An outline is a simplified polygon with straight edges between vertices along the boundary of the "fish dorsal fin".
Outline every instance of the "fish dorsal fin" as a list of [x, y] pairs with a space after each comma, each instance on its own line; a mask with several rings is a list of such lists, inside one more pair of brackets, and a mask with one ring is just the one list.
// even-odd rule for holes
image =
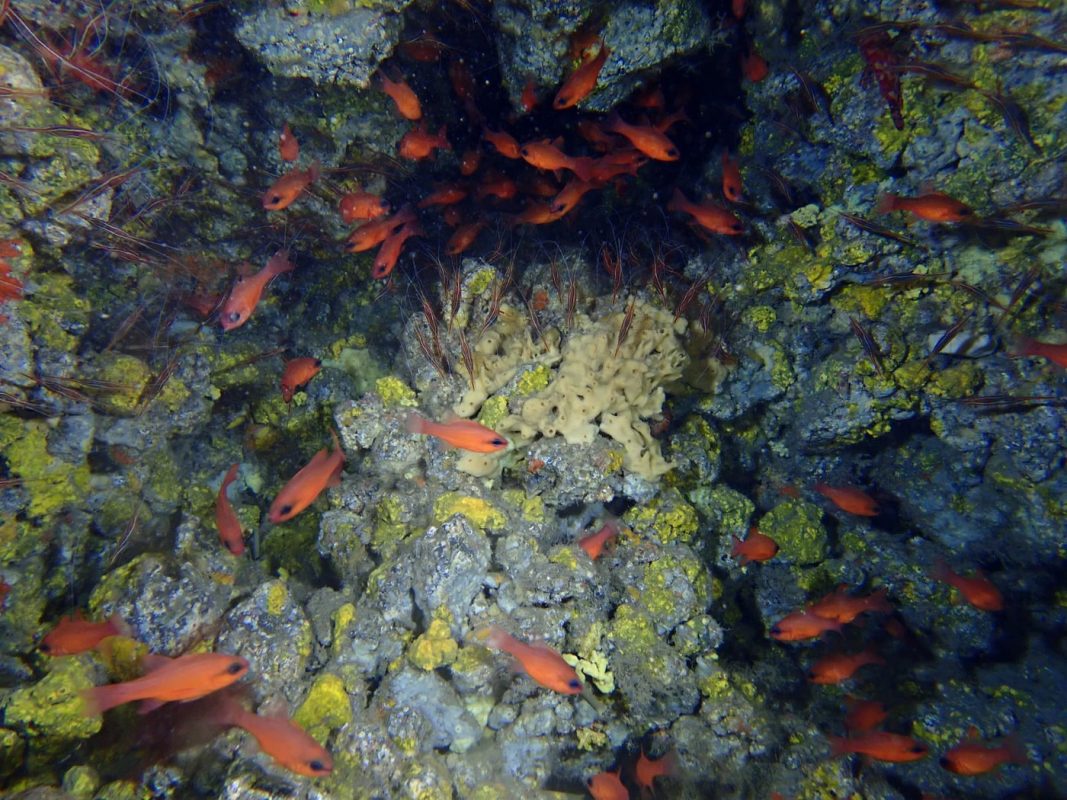
[[972, 724], [968, 727], [966, 738], [970, 741], [977, 741], [981, 739], [980, 733], [976, 725]]
[[141, 658], [141, 665], [146, 675], [172, 663], [173, 659], [159, 654], [147, 653]]

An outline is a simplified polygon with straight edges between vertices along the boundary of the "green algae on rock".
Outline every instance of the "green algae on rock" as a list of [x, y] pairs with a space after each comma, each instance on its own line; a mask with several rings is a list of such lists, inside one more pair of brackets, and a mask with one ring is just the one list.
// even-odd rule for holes
[[821, 521], [823, 513], [818, 506], [801, 499], [789, 499], [779, 504], [760, 519], [757, 526], [761, 532], [775, 540], [779, 546], [778, 557], [800, 567], [812, 566], [824, 560], [828, 553], [828, 534]]

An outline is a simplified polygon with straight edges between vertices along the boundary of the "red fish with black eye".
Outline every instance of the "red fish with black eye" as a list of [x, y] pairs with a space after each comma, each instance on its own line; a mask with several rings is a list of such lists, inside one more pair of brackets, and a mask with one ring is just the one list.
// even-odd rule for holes
[[697, 225], [711, 232], [728, 235], [739, 235], [744, 233], [744, 227], [741, 221], [733, 213], [712, 203], [698, 204], [688, 200], [680, 190], [675, 188], [673, 196], [667, 206], [668, 211], [678, 211], [689, 214]]
[[326, 488], [339, 485], [341, 472], [346, 458], [335, 433], [331, 432], [334, 448], [332, 453], [326, 448], [322, 449], [285, 484], [271, 505], [268, 518], [272, 523], [277, 524], [290, 520], [313, 503]]
[[762, 533], [753, 525], [744, 541], [733, 535], [733, 546], [731, 550], [731, 556], [739, 559], [742, 567], [751, 562], [763, 562], [775, 556], [778, 551], [779, 547], [773, 538]]
[[948, 584], [958, 590], [967, 602], [977, 609], [989, 612], [998, 612], [1003, 610], [1004, 606], [1003, 596], [997, 587], [978, 569], [973, 577], [964, 577], [955, 572], [941, 559], [937, 559], [931, 575], [934, 579]]
[[581, 538], [578, 543], [580, 548], [588, 555], [591, 560], [595, 560], [601, 556], [610, 542], [618, 536], [620, 528], [618, 521], [608, 519], [598, 531]]
[[574, 106], [590, 94], [595, 87], [600, 73], [612, 50], [602, 43], [598, 54], [578, 67], [564, 82], [554, 99], [553, 106], [556, 110], [563, 110]]
[[314, 162], [305, 170], [293, 169], [281, 177], [267, 190], [262, 199], [262, 205], [265, 210], [274, 211], [283, 210], [293, 203], [320, 175], [320, 167], [318, 162]]
[[234, 463], [229, 469], [220, 486], [216, 500], [215, 518], [221, 541], [230, 553], [236, 556], [242, 555], [245, 549], [242, 529], [238, 518], [227, 496], [227, 490], [235, 479], [239, 468], [239, 463]]
[[557, 651], [543, 644], [528, 644], [517, 639], [496, 626], [490, 628], [486, 642], [489, 647], [506, 652], [515, 658], [522, 669], [531, 679], [548, 689], [564, 694], [580, 694], [583, 687], [573, 667], [568, 664]]
[[285, 364], [280, 383], [280, 388], [283, 402], [290, 403], [296, 390], [307, 384], [320, 371], [322, 364], [320, 359], [312, 357], [300, 357], [289, 360]]
[[224, 331], [229, 331], [241, 326], [248, 320], [260, 301], [264, 289], [277, 276], [293, 270], [296, 266], [288, 259], [288, 251], [282, 250], [274, 254], [261, 270], [247, 277], [238, 277], [222, 306], [220, 313], [220, 325]]
[[740, 202], [742, 198], [742, 178], [737, 160], [728, 152], [724, 151], [721, 158], [722, 168], [722, 188], [724, 196], [731, 202]]
[[883, 195], [876, 204], [875, 213], [883, 214], [895, 211], [906, 211], [925, 221], [935, 223], [957, 223], [973, 218], [973, 211], [966, 205], [947, 194], [940, 192], [928, 192], [915, 197], [905, 197], [890, 193]]

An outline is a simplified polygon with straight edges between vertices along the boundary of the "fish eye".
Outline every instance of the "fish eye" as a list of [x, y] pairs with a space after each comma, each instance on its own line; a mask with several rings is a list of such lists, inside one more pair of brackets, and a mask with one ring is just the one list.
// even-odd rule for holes
[[918, 754], [926, 752], [926, 746], [919, 744], [915, 744], [910, 748], [910, 752]]
[[325, 765], [318, 759], [314, 759], [307, 763], [310, 769], [315, 772], [327, 772], [329, 771]]
[[666, 153], [670, 156], [675, 157], [679, 154], [677, 148], [672, 147], [667, 149]]
[[292, 505], [284, 505], [280, 510], [281, 515], [285, 516], [289, 514], [292, 509]]
[[270, 198], [270, 204], [276, 204], [280, 203], [282, 199], [281, 195], [275, 194]]
[[770, 630], [770, 633], [773, 634], [777, 635], [777, 634], [781, 633], [781, 629], [778, 625], [774, 625]]
[[227, 317], [228, 321], [235, 322], [239, 321], [241, 317], [240, 312], [234, 311], [228, 314]]
[[227, 672], [232, 675], [236, 675], [242, 672], [245, 666], [240, 662], [235, 661], [230, 663], [227, 668]]
[[943, 756], [938, 761], [939, 765], [943, 768], [947, 768], [952, 764], [951, 760]]
[[579, 690], [583, 687], [578, 679], [573, 679], [568, 682], [568, 688], [575, 690]]
[[42, 652], [47, 653], [51, 652], [52, 648], [50, 644], [42, 642], [39, 648]]
[[489, 442], [494, 446], [506, 446], [508, 442], [504, 439], [499, 437], [495, 437]]

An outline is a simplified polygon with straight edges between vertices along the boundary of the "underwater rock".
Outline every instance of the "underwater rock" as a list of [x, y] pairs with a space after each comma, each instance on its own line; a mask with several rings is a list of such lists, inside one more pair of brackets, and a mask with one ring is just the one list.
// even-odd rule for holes
[[447, 609], [457, 624], [452, 627], [454, 632], [459, 633], [459, 623], [465, 619], [472, 600], [480, 592], [490, 565], [491, 547], [484, 533], [476, 531], [465, 517], [456, 515], [439, 526], [431, 527], [414, 541], [412, 568], [414, 601], [420, 612], [428, 618], [442, 608]]
[[398, 671], [387, 676], [376, 693], [372, 708], [385, 717], [388, 733], [393, 740], [411, 742], [416, 752], [429, 752], [435, 749], [463, 752], [478, 742], [482, 735], [483, 729], [465, 707], [459, 695], [436, 673], [403, 666]]

